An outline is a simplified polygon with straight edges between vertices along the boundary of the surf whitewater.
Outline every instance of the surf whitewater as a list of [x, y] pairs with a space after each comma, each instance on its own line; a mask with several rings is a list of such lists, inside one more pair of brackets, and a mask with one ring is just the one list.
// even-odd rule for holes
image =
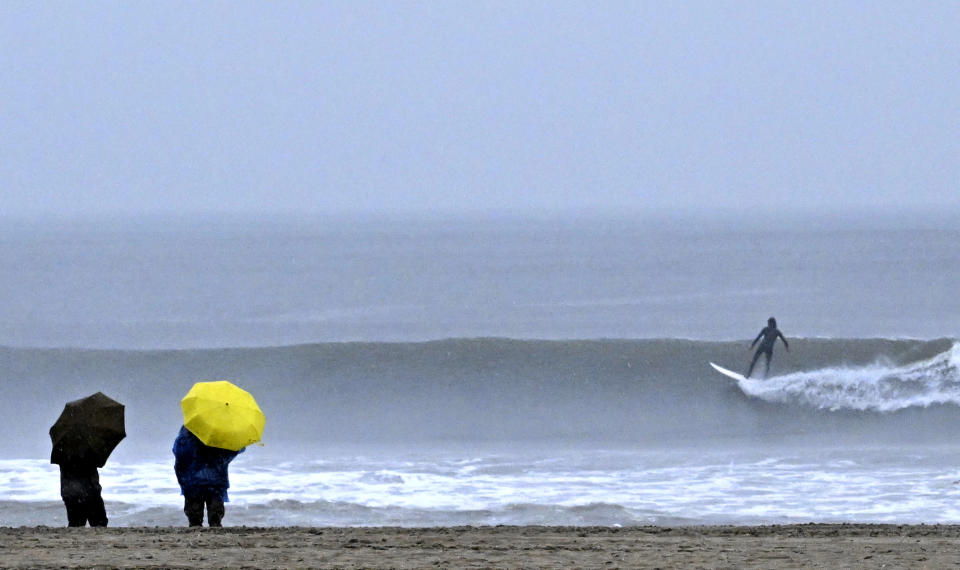
[[837, 411], [846, 409], [889, 412], [915, 407], [927, 407], [940, 404], [960, 404], [960, 345], [954, 344], [949, 350], [922, 361], [902, 363], [882, 356], [871, 364], [858, 366], [850, 365], [827, 367], [814, 370], [789, 373], [764, 380], [749, 379], [738, 383], [746, 394], [774, 402], [792, 403]]

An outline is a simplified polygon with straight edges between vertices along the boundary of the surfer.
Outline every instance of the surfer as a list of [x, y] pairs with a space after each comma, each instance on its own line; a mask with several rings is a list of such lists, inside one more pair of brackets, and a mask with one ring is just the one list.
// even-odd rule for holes
[[751, 344], [750, 349], [759, 341], [760, 343], [754, 355], [751, 363], [745, 377], [750, 378], [755, 365], [761, 354], [765, 355], [765, 362], [766, 366], [765, 370], [764, 377], [768, 374], [774, 346], [777, 337], [781, 339], [787, 351], [789, 352], [789, 346], [785, 338], [778, 329], [776, 321], [774, 317], [770, 317], [767, 322], [767, 326], [763, 328]]

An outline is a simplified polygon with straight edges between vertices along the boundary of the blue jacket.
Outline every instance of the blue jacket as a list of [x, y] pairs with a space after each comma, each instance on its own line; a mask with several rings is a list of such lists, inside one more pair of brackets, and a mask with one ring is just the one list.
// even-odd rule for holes
[[234, 451], [207, 446], [185, 427], [181, 427], [172, 449], [175, 459], [175, 471], [183, 495], [204, 495], [212, 493], [220, 494], [224, 501], [228, 500], [227, 491], [229, 487], [228, 472], [228, 464], [243, 450]]

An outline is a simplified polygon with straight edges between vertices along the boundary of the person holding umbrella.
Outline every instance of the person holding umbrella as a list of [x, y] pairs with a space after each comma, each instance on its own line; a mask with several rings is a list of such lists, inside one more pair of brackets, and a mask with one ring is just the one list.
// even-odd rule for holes
[[231, 461], [248, 446], [261, 438], [265, 420], [264, 416], [252, 396], [247, 392], [226, 381], [213, 382], [198, 382], [181, 402], [185, 419], [172, 448], [175, 459], [174, 469], [184, 498], [184, 511], [191, 527], [202, 526], [205, 507], [209, 527], [221, 527], [228, 495], [229, 482], [228, 467]]
[[108, 522], [99, 481], [98, 467], [103, 467], [112, 451], [125, 436], [123, 405], [99, 392], [85, 398], [67, 403], [62, 413], [49, 432], [53, 446], [50, 463], [59, 465], [61, 474], [61, 496], [67, 511], [68, 527], [84, 527], [89, 521], [90, 527], [106, 527]]
[[180, 430], [173, 447], [175, 458], [175, 470], [184, 500], [184, 512], [188, 519], [189, 527], [202, 527], [205, 507], [207, 512], [207, 519], [209, 527], [221, 527], [225, 509], [225, 502], [229, 500], [227, 490], [229, 486], [228, 465], [244, 449], [233, 451], [207, 446], [184, 426]]

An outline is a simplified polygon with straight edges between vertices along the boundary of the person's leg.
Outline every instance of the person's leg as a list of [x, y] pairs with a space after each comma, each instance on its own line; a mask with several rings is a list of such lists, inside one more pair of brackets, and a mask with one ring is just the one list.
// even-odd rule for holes
[[752, 359], [751, 363], [747, 372], [744, 376], [748, 379], [751, 375], [755, 365], [760, 356], [762, 352], [762, 349], [758, 349], [755, 353]]
[[106, 527], [108, 523], [108, 519], [105, 511], [105, 507], [101, 494], [86, 498], [86, 516], [89, 521], [91, 527]]
[[764, 376], [765, 380], [768, 377], [769, 373], [770, 364], [772, 356], [772, 349], [765, 352], [765, 371]]
[[222, 519], [225, 513], [225, 506], [222, 497], [218, 494], [215, 493], [208, 497], [206, 502], [208, 523], [210, 527], [222, 527]]
[[184, 495], [184, 512], [188, 519], [189, 526], [194, 527], [202, 526], [203, 519], [204, 505], [203, 497], [194, 495]]
[[69, 527], [84, 527], [86, 524], [86, 512], [81, 500], [64, 498], [63, 501], [66, 508]]

